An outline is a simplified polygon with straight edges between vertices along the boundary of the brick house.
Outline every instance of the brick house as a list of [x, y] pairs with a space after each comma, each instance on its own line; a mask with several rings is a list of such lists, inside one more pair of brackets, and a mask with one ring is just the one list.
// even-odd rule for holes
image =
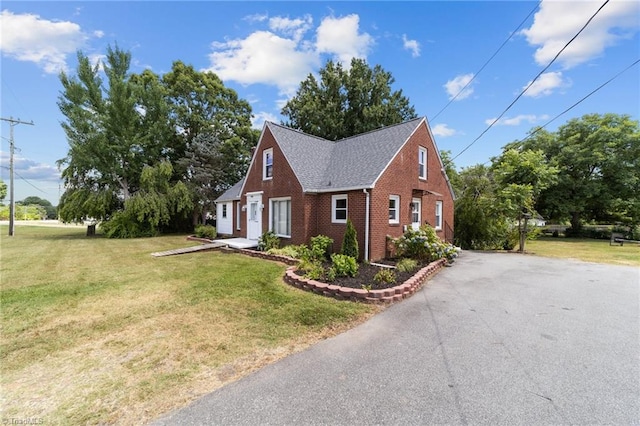
[[426, 119], [419, 118], [334, 142], [269, 122], [265, 123], [246, 176], [217, 199], [217, 226], [219, 234], [256, 240], [267, 230], [272, 230], [281, 237], [282, 245], [308, 243], [312, 236], [323, 234], [334, 239], [334, 252], [340, 249], [348, 217], [356, 228], [361, 257], [368, 260], [378, 260], [386, 257], [387, 235], [398, 237], [410, 226], [416, 227], [426, 223], [434, 227], [442, 240], [453, 241], [453, 207], [454, 195]]

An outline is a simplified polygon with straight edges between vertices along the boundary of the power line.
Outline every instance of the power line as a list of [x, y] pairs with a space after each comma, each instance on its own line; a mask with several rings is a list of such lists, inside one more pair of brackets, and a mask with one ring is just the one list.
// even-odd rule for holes
[[434, 116], [429, 120], [432, 122], [445, 110], [446, 110], [451, 103], [457, 99], [460, 94], [464, 92], [464, 91], [476, 78], [493, 59], [511, 39], [518, 31], [535, 11], [538, 9], [540, 3], [539, 1], [536, 5], [522, 21], [515, 30], [513, 30], [509, 36], [492, 55], [473, 76], [457, 93], [454, 97], [450, 99], [448, 103]]
[[26, 122], [19, 119], [13, 119], [12, 117], [6, 118], [0, 117], [0, 120], [9, 122], [10, 128], [10, 164], [9, 168], [10, 172], [10, 206], [9, 229], [9, 236], [14, 236], [14, 214], [15, 210], [14, 189], [14, 130], [13, 130], [16, 125], [21, 124], [34, 125], [33, 121], [29, 122]]
[[[45, 194], [47, 193], [33, 184], [27, 179], [22, 176], [17, 172], [14, 169], [14, 174], [19, 178], [37, 190]], [[5, 166], [0, 166], [4, 169], [9, 169], [9, 167]]]
[[478, 141], [483, 135], [497, 123], [499, 119], [503, 117], [511, 108], [524, 94], [533, 84], [555, 61], [560, 55], [581, 33], [610, 0], [606, 0], [592, 16], [588, 20], [583, 26], [564, 46], [555, 56], [544, 69], [541, 70], [536, 76], [517, 96], [498, 117], [494, 119], [492, 123], [475, 139], [456, 155], [451, 159], [454, 160], [462, 154]]
[[522, 142], [530, 138], [550, 124], [557, 119], [575, 107], [594, 94], [617, 78], [625, 72], [634, 66], [640, 63], [640, 59], [637, 60], [596, 88], [566, 109], [558, 114], [550, 120], [543, 125], [538, 127], [530, 134], [525, 138], [518, 142]]
[[[616, 79], [621, 75], [639, 63], [640, 63], [640, 59], [638, 59], [631, 64], [603, 83], [569, 107], [564, 110], [545, 123], [544, 125], [536, 127], [536, 129], [524, 138], [515, 142], [523, 142], [532, 137], [560, 117], [565, 114], [588, 98], [597, 92]], [[493, 160], [489, 160], [482, 165], [485, 165], [491, 162]]]

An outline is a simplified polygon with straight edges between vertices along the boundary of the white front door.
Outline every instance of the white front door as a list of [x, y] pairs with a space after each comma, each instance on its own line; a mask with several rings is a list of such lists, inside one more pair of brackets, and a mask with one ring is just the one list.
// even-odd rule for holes
[[247, 194], [247, 239], [254, 240], [258, 240], [262, 233], [262, 194]]
[[419, 229], [421, 225], [421, 199], [417, 198], [413, 198], [412, 201], [411, 215], [412, 227], [415, 230]]

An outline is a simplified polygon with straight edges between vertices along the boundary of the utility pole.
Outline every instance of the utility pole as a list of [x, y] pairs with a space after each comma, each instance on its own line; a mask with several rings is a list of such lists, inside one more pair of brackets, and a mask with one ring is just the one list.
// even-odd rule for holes
[[0, 120], [9, 122], [10, 128], [10, 199], [9, 227], [9, 236], [14, 236], [14, 222], [15, 210], [14, 187], [14, 131], [13, 129], [15, 125], [20, 124], [34, 125], [33, 121], [29, 122], [22, 121], [19, 119], [13, 119], [12, 117], [6, 118], [0, 117]]

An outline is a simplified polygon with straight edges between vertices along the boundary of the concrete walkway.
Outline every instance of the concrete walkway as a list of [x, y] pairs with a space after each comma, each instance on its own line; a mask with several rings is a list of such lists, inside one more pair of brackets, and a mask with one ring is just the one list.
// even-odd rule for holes
[[509, 254], [464, 253], [453, 268], [446, 268], [413, 297], [395, 305], [360, 326], [263, 369], [157, 421], [157, 425], [243, 424], [314, 425], [398, 424], [402, 425], [459, 424], [514, 425], [581, 424], [640, 424], [640, 348], [639, 269]]

